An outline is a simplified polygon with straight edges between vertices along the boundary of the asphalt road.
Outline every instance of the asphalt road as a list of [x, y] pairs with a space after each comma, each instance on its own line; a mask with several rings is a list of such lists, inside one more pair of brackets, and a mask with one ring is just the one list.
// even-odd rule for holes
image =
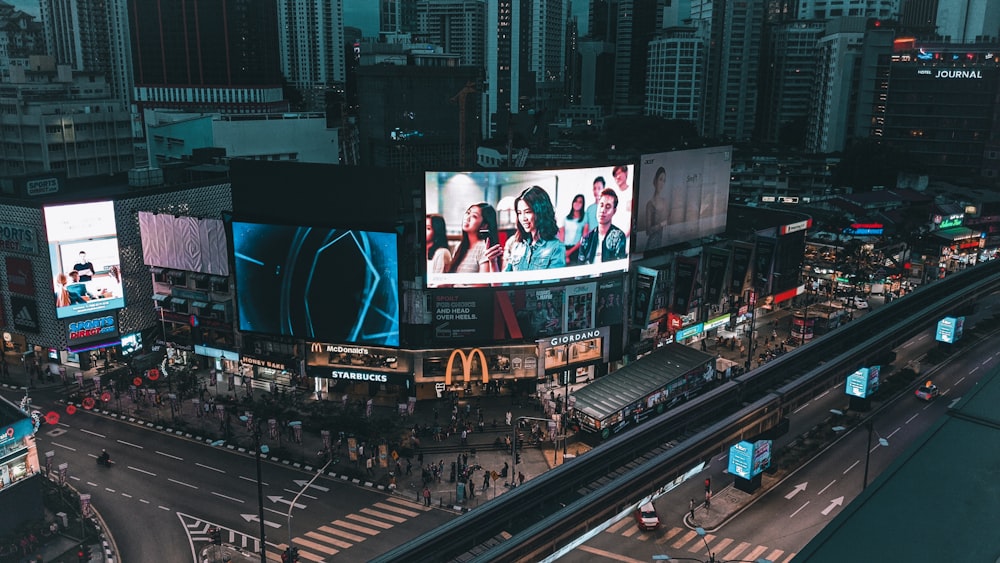
[[[255, 461], [254, 457], [82, 411], [74, 415], [63, 415], [58, 425], [44, 427], [37, 436], [40, 455], [54, 450], [53, 467], [67, 462], [69, 482], [82, 493], [92, 494], [91, 500], [113, 531], [123, 561], [196, 561], [196, 554], [209, 543], [208, 529], [213, 526], [223, 529], [223, 541], [251, 552], [259, 552], [259, 526]], [[452, 512], [426, 508], [410, 499], [394, 497], [378, 490], [321, 476], [292, 504], [313, 473], [265, 461], [262, 465], [265, 528], [270, 558], [277, 560], [290, 538], [306, 561], [365, 561], [400, 542], [433, 528], [454, 517]], [[111, 469], [96, 465], [96, 457], [104, 447], [109, 451], [115, 464]], [[44, 400], [35, 399], [34, 405], [47, 411]]]

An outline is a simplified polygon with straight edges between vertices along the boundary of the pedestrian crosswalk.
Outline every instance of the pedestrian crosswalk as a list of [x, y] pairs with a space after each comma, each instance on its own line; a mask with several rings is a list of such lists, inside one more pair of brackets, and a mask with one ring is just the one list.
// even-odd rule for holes
[[673, 550], [685, 550], [692, 553], [705, 555], [708, 550], [719, 560], [743, 560], [754, 561], [762, 558], [777, 563], [786, 563], [791, 561], [797, 553], [755, 544], [749, 542], [741, 541], [709, 533], [701, 537], [693, 530], [682, 527], [676, 527], [646, 532], [639, 529], [633, 520], [625, 518], [609, 527], [605, 532], [644, 541], [650, 541]]
[[[396, 497], [386, 497], [369, 506], [320, 526], [316, 529], [305, 532], [291, 540], [292, 546], [297, 547], [302, 561], [320, 563], [337, 558], [338, 554], [362, 542], [375, 537], [431, 509], [416, 502]], [[290, 546], [286, 544], [268, 545], [267, 554], [268, 561], [281, 562], [281, 555]]]

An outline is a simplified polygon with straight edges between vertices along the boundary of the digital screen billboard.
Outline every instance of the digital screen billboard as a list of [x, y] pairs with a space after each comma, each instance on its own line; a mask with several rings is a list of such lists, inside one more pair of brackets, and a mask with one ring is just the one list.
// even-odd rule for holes
[[67, 318], [107, 311], [125, 307], [113, 201], [96, 202], [45, 207], [44, 211], [57, 318]]
[[627, 270], [631, 242], [633, 199], [633, 165], [622, 164], [616, 166], [522, 171], [456, 172], [427, 172], [425, 178], [427, 263], [427, 287], [498, 285], [523, 282], [557, 281]]
[[725, 146], [643, 155], [639, 169], [635, 229], [635, 252], [643, 252], [723, 232], [726, 225], [731, 172], [731, 146]]
[[399, 346], [399, 309], [397, 243], [397, 234], [356, 230], [251, 223], [234, 221], [232, 225], [239, 324], [240, 330], [326, 341], [393, 346]]

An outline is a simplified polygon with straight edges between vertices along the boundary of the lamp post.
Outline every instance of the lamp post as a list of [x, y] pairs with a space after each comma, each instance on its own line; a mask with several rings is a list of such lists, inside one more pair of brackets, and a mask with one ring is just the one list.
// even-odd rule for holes
[[[252, 424], [252, 429], [254, 440], [254, 444], [256, 468], [256, 475], [258, 499], [259, 537], [260, 545], [260, 557], [262, 563], [266, 563], [267, 559], [266, 552], [266, 540], [263, 497], [263, 488], [261, 462], [261, 453], [267, 453], [267, 445], [260, 445], [260, 425], [258, 417], [254, 417]], [[240, 415], [240, 420], [246, 423], [248, 419], [245, 415]]]
[[[867, 431], [868, 429], [867, 440], [866, 455], [862, 491], [866, 489], [868, 481], [870, 454], [872, 450], [871, 444], [873, 431], [874, 432], [873, 422], [870, 418], [866, 423]], [[888, 440], [879, 436], [878, 441], [879, 445], [886, 448], [889, 444]]]
[[512, 434], [511, 469], [511, 485], [513, 486], [515, 482], [517, 469], [517, 431], [521, 420], [531, 420], [545, 422], [552, 422], [548, 419], [528, 416], [521, 416], [514, 419], [514, 426]]
[[[332, 456], [321, 469], [319, 469], [309, 482], [305, 484], [293, 499], [290, 505], [286, 516], [287, 516], [288, 541], [287, 545], [291, 548], [292, 542], [291, 513], [300, 497], [313, 483], [318, 477], [324, 473], [327, 468], [332, 462]], [[263, 526], [263, 518], [262, 520], [262, 528]], [[266, 559], [262, 559], [262, 561], [266, 561]]]

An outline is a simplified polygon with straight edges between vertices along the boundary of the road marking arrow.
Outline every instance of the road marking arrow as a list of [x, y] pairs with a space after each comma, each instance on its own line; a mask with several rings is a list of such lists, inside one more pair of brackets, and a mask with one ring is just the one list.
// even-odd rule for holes
[[[260, 519], [258, 515], [250, 514], [241, 514], [241, 516], [245, 521], [250, 522], [260, 522]], [[281, 525], [267, 520], [265, 519], [264, 523], [268, 526], [274, 528], [280, 528]]]
[[803, 482], [795, 486], [792, 491], [787, 494], [784, 498], [789, 499], [793, 498], [800, 492], [804, 491], [807, 486], [807, 482]]
[[[292, 502], [283, 498], [283, 496], [268, 496], [267, 498], [272, 502], [277, 502], [289, 505], [289, 506], [293, 506]], [[295, 503], [294, 508], [305, 509], [306, 505]]]
[[843, 504], [844, 497], [840, 496], [832, 500], [831, 501], [829, 506], [820, 512], [824, 515], [828, 515], [834, 508]]
[[[329, 492], [329, 488], [313, 484], [312, 483], [309, 487], [319, 490], [323, 492]], [[294, 480], [292, 481], [301, 488], [308, 484], [308, 481], [304, 480]]]

